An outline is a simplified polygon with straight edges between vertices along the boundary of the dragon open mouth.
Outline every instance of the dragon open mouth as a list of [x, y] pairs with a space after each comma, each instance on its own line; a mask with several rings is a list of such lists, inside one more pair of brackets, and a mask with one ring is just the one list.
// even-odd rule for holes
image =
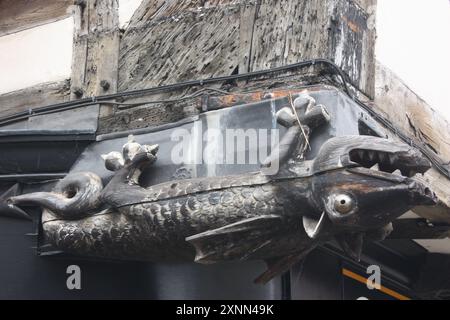
[[430, 169], [430, 164], [423, 156], [406, 152], [386, 152], [362, 149], [357, 149], [350, 151], [349, 155], [351, 161], [363, 167], [374, 171], [378, 171], [400, 176], [411, 178], [418, 174], [423, 174]]

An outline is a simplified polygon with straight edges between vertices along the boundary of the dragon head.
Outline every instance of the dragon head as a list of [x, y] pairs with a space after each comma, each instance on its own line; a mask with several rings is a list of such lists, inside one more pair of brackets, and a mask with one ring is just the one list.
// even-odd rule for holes
[[435, 195], [430, 189], [417, 179], [416, 174], [424, 174], [431, 166], [429, 161], [417, 150], [405, 144], [371, 136], [344, 136], [331, 139], [324, 144], [312, 164], [312, 171], [314, 175], [312, 186], [313, 201], [318, 212], [322, 212], [321, 217], [305, 218], [304, 223], [305, 229], [311, 237], [316, 237], [322, 227], [328, 223], [338, 230], [352, 232], [366, 232], [383, 228], [391, 222], [415, 206], [424, 205], [435, 205], [437, 200]]

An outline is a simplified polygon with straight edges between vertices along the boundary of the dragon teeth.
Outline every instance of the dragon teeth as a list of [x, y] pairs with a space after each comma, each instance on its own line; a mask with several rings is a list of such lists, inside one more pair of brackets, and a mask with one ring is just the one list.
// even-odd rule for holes
[[363, 150], [359, 150], [361, 151], [358, 151], [358, 155], [360, 159], [364, 159], [365, 153]]
[[372, 170], [380, 171], [380, 168], [378, 163], [376, 164], [372, 167], [369, 169]]
[[381, 162], [385, 162], [386, 160], [387, 155], [385, 153], [381, 152], [379, 154], [379, 159]]
[[408, 171], [404, 169], [405, 170], [401, 170], [402, 175], [406, 177], [409, 177], [409, 171]]
[[369, 159], [372, 161], [374, 160], [376, 153], [372, 151], [369, 151], [368, 154]]
[[396, 156], [394, 155], [388, 155], [389, 161], [392, 166], [394, 164], [396, 160]]
[[396, 170], [391, 174], [395, 175], [402, 176], [402, 174], [400, 170], [398, 169]]

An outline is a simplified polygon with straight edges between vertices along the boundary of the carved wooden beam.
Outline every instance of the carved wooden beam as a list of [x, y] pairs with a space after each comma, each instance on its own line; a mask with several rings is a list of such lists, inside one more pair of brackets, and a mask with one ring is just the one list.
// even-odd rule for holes
[[[429, 154], [446, 170], [450, 172], [450, 123], [442, 116], [434, 110], [389, 69], [378, 63], [376, 75], [376, 93], [375, 102], [372, 107], [387, 119], [400, 131], [407, 135], [413, 142], [426, 147]], [[414, 209], [414, 212], [424, 218], [429, 219], [435, 222], [441, 222], [450, 223], [450, 179], [435, 167], [433, 167], [420, 179], [432, 187], [440, 200], [438, 205], [433, 207], [419, 207]], [[391, 132], [389, 136], [396, 137], [396, 132]]]
[[390, 239], [412, 239], [417, 240], [426, 239], [424, 240], [433, 239], [444, 239], [450, 236], [450, 225], [446, 224], [434, 224], [430, 222], [425, 219], [398, 219], [393, 224], [393, 232], [389, 236]]
[[[170, 181], [146, 187], [139, 184], [139, 174], [157, 160], [158, 146], [142, 145], [130, 138], [120, 152], [113, 151], [104, 157], [106, 168], [115, 172], [105, 187], [96, 173], [72, 173], [57, 183], [52, 192], [38, 192], [13, 196], [7, 200], [8, 207], [31, 205], [43, 207], [42, 229], [48, 242], [59, 250], [85, 256], [155, 261], [170, 260], [194, 260], [199, 263], [212, 263], [234, 260], [265, 260], [269, 262], [269, 271], [257, 280], [265, 282], [288, 269], [314, 247], [336, 238], [350, 256], [359, 260], [363, 237], [381, 239], [388, 233], [383, 232], [388, 224], [416, 205], [435, 205], [435, 196], [427, 187], [413, 178], [411, 172], [424, 172], [431, 166], [419, 151], [405, 144], [371, 136], [345, 136], [332, 138], [325, 143], [313, 160], [305, 161], [302, 157], [309, 129], [328, 124], [328, 112], [324, 106], [317, 105], [312, 96], [302, 95], [277, 114], [277, 121], [288, 129], [278, 148], [274, 148], [269, 159], [280, 159], [280, 170], [267, 174], [264, 170], [232, 176], [208, 177]], [[368, 167], [376, 158], [395, 171], [391, 173], [377, 170], [378, 165]], [[395, 168], [407, 175], [397, 174]]]
[[0, 95], [0, 117], [6, 116], [32, 108], [45, 106], [51, 104], [61, 103], [69, 100], [70, 96], [70, 84], [69, 80], [64, 80], [66, 81], [53, 82], [41, 84], [23, 89]]

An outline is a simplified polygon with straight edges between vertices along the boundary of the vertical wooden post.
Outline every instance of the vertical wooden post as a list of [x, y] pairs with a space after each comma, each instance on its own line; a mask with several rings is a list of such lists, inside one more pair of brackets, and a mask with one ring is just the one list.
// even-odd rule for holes
[[[76, 0], [74, 6], [73, 12], [75, 21], [74, 42], [71, 83], [71, 99], [76, 99], [114, 93], [117, 91], [119, 45], [119, 31], [118, 0]], [[104, 115], [111, 112], [111, 108], [107, 107], [102, 107], [100, 113]]]
[[254, 26], [257, 13], [259, 8], [259, 4], [254, 5], [252, 4], [247, 4], [243, 3], [240, 10], [239, 49], [239, 73], [245, 73], [250, 72], [251, 58], [252, 46], [254, 30]]

